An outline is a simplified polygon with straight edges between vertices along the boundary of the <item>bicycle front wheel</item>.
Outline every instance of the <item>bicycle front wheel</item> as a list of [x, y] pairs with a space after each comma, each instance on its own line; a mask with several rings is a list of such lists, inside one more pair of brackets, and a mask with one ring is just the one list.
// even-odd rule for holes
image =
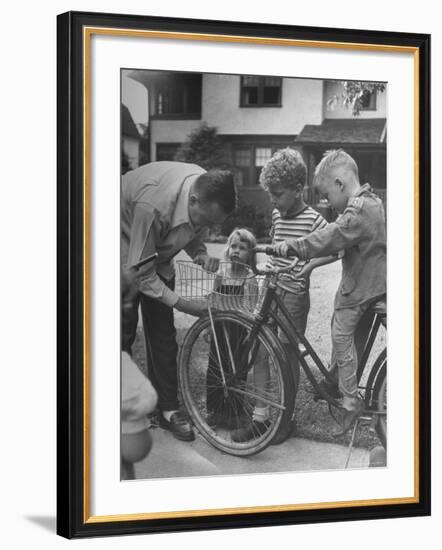
[[[188, 331], [179, 354], [179, 381], [184, 404], [196, 428], [209, 443], [223, 452], [238, 456], [248, 456], [261, 451], [267, 447], [280, 428], [284, 427], [291, 419], [294, 406], [295, 388], [282, 347], [272, 332], [265, 326], [253, 332], [253, 320], [233, 312], [220, 312], [213, 315], [213, 327], [208, 317], [198, 320]], [[265, 414], [265, 420], [257, 424], [253, 422], [253, 413], [258, 406]]]

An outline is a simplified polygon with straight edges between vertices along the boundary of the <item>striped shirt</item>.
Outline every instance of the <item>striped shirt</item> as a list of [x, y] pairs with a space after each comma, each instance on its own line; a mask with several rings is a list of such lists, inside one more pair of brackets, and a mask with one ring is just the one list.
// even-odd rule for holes
[[[272, 215], [272, 226], [270, 232], [272, 239], [272, 245], [288, 239], [295, 239], [303, 237], [315, 231], [323, 229], [327, 226], [326, 220], [315, 210], [308, 205], [304, 210], [293, 216], [288, 216], [282, 217], [278, 209], [274, 209]], [[298, 259], [292, 272], [282, 276], [282, 280], [292, 283], [296, 282], [296, 286], [305, 288], [308, 281], [303, 281], [295, 278], [296, 274], [300, 272], [308, 261]], [[270, 268], [286, 267], [293, 262], [294, 258], [287, 259], [283, 258], [271, 257], [266, 265]]]

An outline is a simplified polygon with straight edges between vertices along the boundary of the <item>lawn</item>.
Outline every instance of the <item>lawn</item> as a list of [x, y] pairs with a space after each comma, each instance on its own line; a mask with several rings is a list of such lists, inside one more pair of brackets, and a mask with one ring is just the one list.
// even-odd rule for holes
[[[339, 262], [319, 268], [312, 274], [310, 291], [311, 303], [307, 331], [307, 337], [323, 362], [327, 365], [329, 361], [331, 345], [330, 336], [330, 323], [332, 315], [334, 294], [339, 283], [341, 267]], [[337, 427], [335, 421], [330, 417], [327, 403], [314, 401], [311, 394], [311, 386], [302, 372], [296, 403], [296, 436], [322, 441], [335, 442], [331, 434]], [[377, 436], [370, 431], [368, 426], [362, 426], [358, 433], [355, 445], [370, 449], [380, 444]], [[188, 328], [195, 320], [193, 317], [176, 312], [175, 319], [178, 337], [178, 343], [181, 344]], [[134, 346], [135, 361], [145, 370], [145, 355], [141, 327]], [[383, 331], [379, 336], [372, 353], [372, 359], [376, 357], [385, 344], [386, 335]], [[221, 258], [223, 253], [223, 245], [217, 244], [208, 244], [209, 252]], [[186, 254], [178, 255], [178, 259], [187, 259]], [[317, 372], [316, 368], [312, 368], [314, 372]], [[349, 440], [349, 434], [345, 439]]]

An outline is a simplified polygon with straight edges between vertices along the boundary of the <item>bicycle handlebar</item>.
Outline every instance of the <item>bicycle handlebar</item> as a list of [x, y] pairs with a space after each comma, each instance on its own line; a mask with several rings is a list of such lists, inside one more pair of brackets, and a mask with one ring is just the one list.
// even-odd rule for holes
[[252, 250], [256, 253], [263, 253], [270, 256], [275, 256], [274, 249], [275, 248], [271, 245], [258, 245]]
[[[289, 272], [294, 268], [298, 260], [296, 256], [288, 266], [275, 268], [263, 271], [257, 269], [256, 271], [258, 275], [265, 275], [269, 273], [277, 274], [281, 274]], [[258, 245], [252, 250], [256, 253], [263, 253], [269, 256], [276, 256], [274, 248], [272, 245]]]

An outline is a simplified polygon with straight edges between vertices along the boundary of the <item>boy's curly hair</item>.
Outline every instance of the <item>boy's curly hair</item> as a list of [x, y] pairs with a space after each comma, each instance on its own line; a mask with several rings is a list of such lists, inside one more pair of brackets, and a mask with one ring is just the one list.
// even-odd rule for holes
[[259, 180], [260, 184], [266, 189], [274, 185], [280, 184], [288, 188], [296, 187], [299, 185], [303, 187], [305, 186], [307, 174], [307, 169], [301, 154], [296, 150], [288, 147], [277, 151], [262, 169]]

